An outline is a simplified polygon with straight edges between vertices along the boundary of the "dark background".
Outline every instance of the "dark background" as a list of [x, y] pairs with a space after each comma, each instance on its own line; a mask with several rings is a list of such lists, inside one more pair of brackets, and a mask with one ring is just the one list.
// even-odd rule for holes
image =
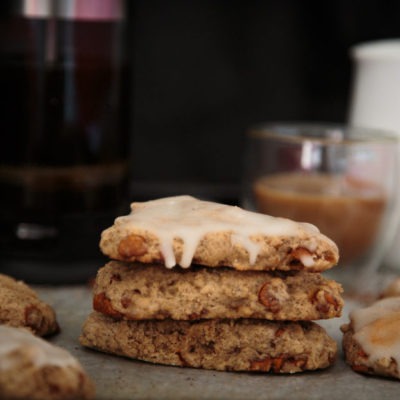
[[[124, 84], [130, 93], [130, 100], [125, 104], [131, 123], [127, 130], [131, 139], [131, 200], [147, 199], [166, 195], [186, 193], [226, 201], [236, 201], [239, 193], [245, 132], [249, 126], [266, 121], [306, 121], [346, 122], [353, 73], [349, 50], [356, 43], [385, 38], [400, 37], [400, 0], [332, 1], [302, 0], [127, 0], [127, 41], [126, 58], [129, 63], [129, 78]], [[0, 3], [0, 15], [4, 14], [13, 0]], [[7, 100], [15, 93], [6, 93]]]
[[349, 48], [359, 42], [383, 38], [400, 37], [400, 1], [300, 1], [296, 0], [236, 1], [184, 1], [142, 0], [129, 3], [129, 11], [133, 67], [132, 197], [137, 198], [186, 193], [228, 201], [235, 200], [239, 192], [244, 136], [247, 127], [262, 121], [297, 120], [346, 122], [351, 87], [352, 69]]

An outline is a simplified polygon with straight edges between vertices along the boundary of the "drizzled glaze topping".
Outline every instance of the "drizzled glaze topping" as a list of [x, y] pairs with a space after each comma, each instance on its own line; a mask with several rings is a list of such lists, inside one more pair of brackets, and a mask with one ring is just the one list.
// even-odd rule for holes
[[81, 368], [77, 360], [65, 350], [50, 344], [45, 341], [22, 329], [5, 326], [0, 326], [0, 371], [11, 368], [17, 364], [18, 362], [13, 352], [19, 349], [23, 350], [24, 355], [28, 357], [35, 366], [40, 367], [45, 365], [70, 366]]
[[350, 318], [354, 333], [354, 338], [361, 346], [372, 362], [376, 361], [382, 358], [394, 359], [400, 367], [400, 297], [393, 297], [384, 299], [376, 302], [369, 307], [350, 312]]
[[[162, 254], [164, 258], [166, 267], [171, 268], [177, 264], [173, 250], [173, 238], [179, 238], [183, 240], [183, 254], [179, 264], [185, 268], [190, 267], [193, 256], [200, 241], [206, 234], [216, 232], [231, 232], [231, 243], [243, 246], [248, 251], [250, 264], [254, 264], [261, 246], [251, 238], [257, 235], [274, 236], [297, 236], [304, 233], [310, 236], [321, 235], [315, 226], [307, 223], [298, 223], [290, 220], [247, 211], [235, 206], [231, 206], [207, 201], [202, 201], [190, 196], [177, 196], [140, 203], [131, 203], [131, 214], [115, 219], [115, 225], [125, 225], [128, 230], [130, 225], [133, 228], [146, 230], [156, 235], [159, 239]], [[314, 260], [309, 256], [304, 256], [303, 264], [307, 267], [314, 266]], [[316, 240], [309, 238], [307, 247], [312, 253], [316, 247]], [[334, 243], [324, 236], [325, 240], [335, 247]]]

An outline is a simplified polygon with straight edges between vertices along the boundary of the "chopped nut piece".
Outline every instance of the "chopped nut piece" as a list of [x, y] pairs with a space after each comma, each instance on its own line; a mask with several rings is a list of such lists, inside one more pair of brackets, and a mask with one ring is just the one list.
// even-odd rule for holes
[[271, 281], [264, 283], [259, 292], [258, 297], [260, 302], [272, 312], [276, 313], [280, 311], [282, 307], [282, 303], [289, 297], [286, 284], [282, 280], [278, 279], [272, 279]]
[[118, 247], [118, 251], [120, 255], [123, 259], [129, 259], [133, 257], [141, 256], [145, 254], [147, 250], [146, 242], [145, 242], [144, 238], [138, 235], [130, 235], [121, 240]]
[[277, 357], [266, 357], [265, 359], [252, 361], [250, 368], [253, 371], [260, 371], [267, 372], [271, 371], [275, 373], [281, 372], [282, 367], [285, 362], [292, 363], [296, 367], [300, 368], [305, 366], [306, 360], [289, 360], [283, 356], [279, 356]]
[[268, 357], [262, 360], [256, 360], [251, 362], [250, 369], [252, 371], [262, 371], [266, 372], [270, 371], [271, 367], [271, 358]]
[[339, 309], [341, 305], [328, 289], [328, 288], [324, 289], [321, 289], [315, 292], [312, 297], [312, 302], [316, 304], [316, 307], [319, 312], [324, 313], [328, 313], [331, 309], [335, 310]]
[[112, 307], [111, 302], [106, 296], [104, 293], [99, 293], [101, 294], [96, 294], [93, 298], [93, 308], [97, 311], [101, 312], [110, 316], [117, 319], [121, 319], [123, 315]]

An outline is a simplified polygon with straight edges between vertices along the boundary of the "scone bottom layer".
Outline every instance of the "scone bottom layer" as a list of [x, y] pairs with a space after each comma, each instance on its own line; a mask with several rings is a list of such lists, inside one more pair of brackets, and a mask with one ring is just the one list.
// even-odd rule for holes
[[118, 321], [94, 311], [86, 320], [80, 339], [81, 345], [105, 352], [158, 364], [226, 371], [270, 372], [279, 373], [293, 373], [324, 368], [331, 366], [336, 358], [336, 342], [328, 336], [320, 326], [312, 322], [283, 322], [279, 323], [267, 321], [245, 319], [239, 320], [179, 321], [170, 320], [160, 321], [149, 320], [145, 321]]

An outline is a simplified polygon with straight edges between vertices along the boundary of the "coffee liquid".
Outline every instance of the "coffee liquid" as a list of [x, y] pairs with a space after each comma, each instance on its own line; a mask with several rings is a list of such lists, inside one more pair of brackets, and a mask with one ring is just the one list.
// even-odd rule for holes
[[323, 234], [334, 240], [340, 250], [340, 262], [345, 264], [361, 257], [369, 252], [380, 230], [387, 200], [383, 189], [375, 184], [351, 179], [340, 175], [336, 176], [321, 174], [282, 173], [263, 177], [256, 181], [253, 187], [256, 206], [259, 211], [270, 215], [288, 218], [301, 222], [308, 222], [317, 226]]
[[[3, 26], [1, 43], [5, 53], [1, 66], [0, 79], [6, 98], [1, 110], [2, 142], [0, 150], [0, 256], [2, 260], [0, 270], [9, 264], [6, 260], [22, 260], [41, 263], [52, 263], [91, 260], [99, 257], [98, 243], [101, 231], [112, 223], [114, 217], [122, 211], [127, 212], [126, 195], [128, 168], [128, 114], [126, 70], [121, 57], [119, 35], [121, 27], [114, 21], [84, 21], [15, 18]], [[47, 275], [49, 281], [58, 276], [56, 266]]]

